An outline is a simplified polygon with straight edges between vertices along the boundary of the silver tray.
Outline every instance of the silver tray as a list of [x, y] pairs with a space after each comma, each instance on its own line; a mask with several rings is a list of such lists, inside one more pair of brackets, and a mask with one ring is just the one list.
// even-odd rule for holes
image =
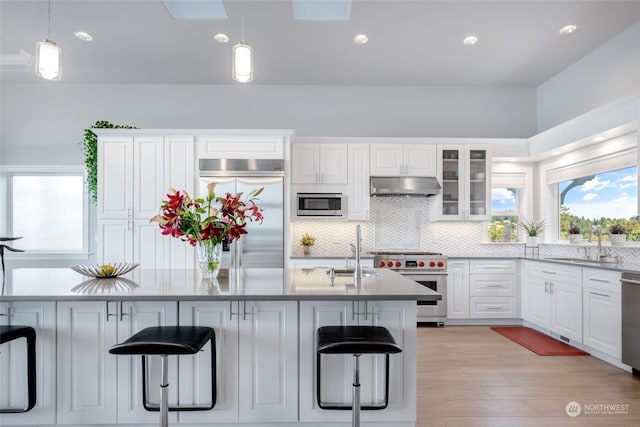
[[[110, 264], [92, 265], [80, 265], [72, 266], [71, 269], [83, 275], [98, 278], [107, 278], [116, 277], [127, 273], [136, 268], [139, 264], [135, 263], [108, 263]], [[108, 265], [114, 268], [112, 271], [103, 271], [103, 265]]]

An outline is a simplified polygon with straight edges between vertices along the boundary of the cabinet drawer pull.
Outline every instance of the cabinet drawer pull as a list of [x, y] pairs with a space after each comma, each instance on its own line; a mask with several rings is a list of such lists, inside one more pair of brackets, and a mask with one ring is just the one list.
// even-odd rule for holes
[[500, 285], [494, 285], [488, 284], [490, 285], [485, 285], [486, 288], [504, 288], [504, 286]]
[[500, 310], [503, 308], [499, 307], [492, 306], [488, 306], [487, 305], [486, 310]]
[[107, 323], [109, 321], [109, 317], [113, 316], [117, 316], [116, 315], [115, 313], [109, 313], [109, 303], [107, 300], [106, 305], [106, 319]]
[[123, 305], [123, 301], [120, 301], [120, 319], [118, 320], [123, 321], [123, 316], [128, 316], [129, 314], [124, 312]]
[[[233, 316], [235, 315], [239, 315], [239, 313], [234, 313], [233, 310], [233, 301], [230, 300], [229, 303], [229, 320], [233, 320]], [[240, 304], [240, 302], [237, 303]]]
[[600, 296], [609, 298], [611, 296], [609, 295], [596, 292], [590, 292], [590, 294]]
[[611, 282], [607, 280], [600, 279], [594, 278], [590, 278], [587, 280], [595, 282], [604, 283], [610, 284]]
[[542, 270], [543, 273], [555, 275], [556, 273], [557, 272], [550, 271]]

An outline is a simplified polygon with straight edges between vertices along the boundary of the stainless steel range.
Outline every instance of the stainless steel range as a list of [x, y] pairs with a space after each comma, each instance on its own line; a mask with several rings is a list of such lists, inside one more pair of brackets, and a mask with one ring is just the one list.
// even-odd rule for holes
[[442, 294], [442, 300], [433, 302], [418, 302], [417, 319], [419, 324], [430, 324], [443, 325], [447, 314], [446, 303], [447, 279], [447, 256], [440, 253], [415, 251], [375, 251], [370, 253], [374, 256], [374, 265], [379, 268], [389, 268], [418, 283]]

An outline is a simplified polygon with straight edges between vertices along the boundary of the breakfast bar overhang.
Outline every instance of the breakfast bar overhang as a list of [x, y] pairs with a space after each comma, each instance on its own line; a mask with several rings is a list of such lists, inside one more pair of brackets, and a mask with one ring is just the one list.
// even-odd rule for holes
[[[347, 272], [331, 272], [326, 269], [222, 269], [217, 280], [201, 279], [198, 270], [153, 270], [137, 269], [121, 277], [102, 279], [85, 277], [69, 269], [14, 269], [3, 289], [1, 305], [4, 323], [26, 323], [35, 328], [38, 335], [38, 403], [29, 414], [1, 414], [1, 425], [21, 425], [27, 417], [36, 417], [40, 425], [104, 424], [135, 425], [157, 423], [157, 413], [146, 411], [142, 404], [140, 357], [116, 357], [107, 353], [110, 347], [148, 326], [181, 325], [209, 326], [215, 329], [217, 369], [217, 403], [211, 411], [170, 413], [170, 424], [195, 425], [199, 424], [273, 426], [287, 422], [311, 426], [328, 425], [350, 425], [350, 411], [319, 409], [316, 400], [316, 330], [322, 326], [374, 325], [387, 327], [403, 351], [390, 357], [390, 383], [388, 408], [362, 412], [363, 425], [414, 426], [416, 422], [416, 302], [440, 300], [440, 295], [392, 271], [379, 269], [367, 271], [359, 283]], [[200, 405], [210, 399], [209, 348], [205, 347], [197, 356], [182, 356], [170, 370], [174, 374], [171, 398], [174, 403]], [[347, 405], [351, 403], [352, 357], [329, 355], [322, 362], [322, 401]], [[376, 405], [384, 396], [384, 355], [362, 355], [362, 403]], [[15, 383], [1, 385], [0, 398], [22, 393], [17, 374]], [[148, 399], [154, 401], [158, 374], [151, 359]], [[18, 360], [20, 349], [11, 349], [0, 363]]]

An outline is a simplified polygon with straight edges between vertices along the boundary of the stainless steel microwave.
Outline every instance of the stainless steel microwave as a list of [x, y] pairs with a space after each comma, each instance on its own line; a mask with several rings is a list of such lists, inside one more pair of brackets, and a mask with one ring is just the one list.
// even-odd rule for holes
[[315, 216], [338, 217], [343, 216], [342, 203], [343, 205], [343, 195], [340, 193], [297, 193], [297, 216]]

